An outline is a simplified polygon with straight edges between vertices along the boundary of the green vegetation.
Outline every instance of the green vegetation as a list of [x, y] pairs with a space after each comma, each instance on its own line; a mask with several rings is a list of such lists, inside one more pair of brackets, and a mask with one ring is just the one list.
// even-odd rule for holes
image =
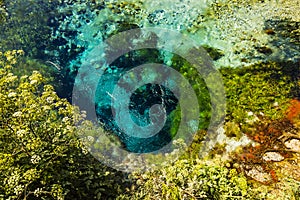
[[187, 160], [183, 159], [177, 161], [171, 166], [167, 166], [163, 169], [142, 174], [132, 174], [133, 178], [137, 179], [136, 184], [137, 189], [130, 192], [130, 194], [120, 196], [121, 199], [196, 199], [226, 199], [245, 198], [249, 199], [251, 194], [247, 193], [249, 189], [246, 178], [235, 170], [237, 169], [230, 169], [223, 167], [212, 161], [209, 165], [200, 160]]
[[[33, 0], [26, 1], [20, 0], [16, 0], [14, 1], [3, 1], [3, 5], [5, 6], [6, 15], [2, 14], [1, 9], [1, 1], [0, 3], [0, 23], [0, 29], [2, 33], [0, 36], [0, 51], [4, 51], [16, 49], [21, 49], [32, 56], [40, 57], [44, 55], [40, 50], [44, 48], [48, 43], [51, 32], [49, 27], [47, 27], [47, 22], [49, 18], [54, 14], [47, 9], [51, 8], [51, 3], [45, 1], [45, 5], [41, 6]], [[1, 20], [5, 16], [5, 20]]]
[[[172, 67], [183, 75], [189, 82], [192, 86], [198, 99], [199, 111], [200, 114], [199, 119], [199, 129], [207, 129], [209, 125], [211, 116], [211, 101], [208, 88], [204, 80], [200, 75], [199, 77], [199, 72], [186, 60], [182, 59], [181, 57], [177, 55], [173, 55], [172, 60]], [[191, 109], [187, 112], [199, 112], [194, 110], [193, 110]], [[174, 120], [180, 122], [180, 119], [176, 119]]]
[[[60, 69], [56, 63], [63, 65], [74, 58], [94, 41], [97, 45], [100, 39], [107, 38], [121, 31], [142, 27], [141, 21], [149, 21], [151, 26], [159, 22], [151, 21], [149, 13], [144, 10], [142, 2], [110, 1], [91, 1], [88, 10], [85, 2], [80, 0], [71, 0], [67, 6], [58, 7], [59, 1], [43, 1], [43, 6], [38, 5], [34, 0], [24, 1], [19, 0], [11, 1], [0, 0], [0, 74], [0, 199], [153, 199], [283, 199], [300, 200], [300, 188], [299, 153], [285, 147], [284, 141], [294, 137], [299, 139], [300, 117], [300, 102], [291, 108], [291, 99], [299, 98], [300, 74], [299, 64], [267, 62], [241, 68], [224, 67], [219, 70], [223, 76], [226, 91], [227, 111], [224, 128], [225, 136], [239, 140], [246, 134], [255, 144], [240, 148], [224, 157], [226, 144], [217, 144], [207, 158], [200, 160], [199, 154], [211, 116], [211, 107], [207, 106], [211, 100], [205, 83], [198, 75], [197, 71], [179, 57], [173, 56], [172, 65], [189, 80], [197, 94], [201, 111], [200, 122], [203, 126], [195, 136], [192, 144], [188, 147], [176, 141], [187, 152], [172, 164], [155, 170], [128, 174], [112, 169], [101, 163], [92, 156], [78, 137], [81, 132], [75, 124], [79, 124], [93, 136], [97, 137], [97, 132], [85, 119], [85, 114], [57, 95], [65, 89], [57, 80], [59, 75], [68, 74], [66, 65]], [[265, 33], [275, 38], [269, 42], [276, 46], [278, 42], [285, 43], [287, 38], [298, 49], [299, 41], [299, 22], [279, 21], [267, 22]], [[236, 0], [230, 4], [214, 1], [212, 8], [206, 11], [207, 18], [216, 18], [240, 5], [242, 1]], [[259, 166], [271, 177], [271, 181], [262, 183], [249, 175], [249, 171]], [[262, 157], [266, 151], [273, 151], [285, 158], [280, 162], [266, 162]], [[224, 50], [203, 45], [215, 62], [225, 55]], [[174, 137], [181, 118], [179, 108], [172, 113], [174, 119], [171, 133]], [[202, 25], [202, 15], [192, 27], [196, 32]], [[42, 62], [31, 57], [47, 59], [46, 54], [58, 62]], [[272, 51], [266, 46], [256, 46], [261, 53]], [[149, 51], [144, 51], [145, 56], [152, 62], [155, 58], [149, 57]], [[243, 4], [254, 4], [260, 0], [249, 0]], [[54, 4], [60, 9], [52, 13]], [[246, 58], [242, 58], [242, 63], [247, 63]], [[83, 16], [81, 19], [74, 16]], [[251, 40], [258, 41], [250, 36]], [[274, 23], [277, 28], [273, 29]], [[94, 20], [91, 24], [90, 18]]]
[[[142, 173], [135, 172], [129, 176], [105, 166], [91, 156], [85, 148], [81, 140], [76, 137], [78, 130], [74, 124], [84, 120], [84, 113], [79, 113], [76, 108], [57, 96], [52, 86], [47, 84], [47, 80], [36, 70], [31, 73], [18, 71], [18, 67], [24, 66], [35, 69], [38, 63], [33, 61], [24, 62], [23, 51], [8, 51], [0, 54], [0, 112], [0, 182], [5, 183], [0, 186], [0, 199], [127, 199], [267, 199], [274, 199], [279, 195], [281, 199], [298, 199], [300, 184], [297, 180], [282, 178], [282, 185], [276, 190], [271, 186], [262, 186], [258, 183], [249, 180], [242, 172], [240, 166], [251, 163], [249, 159], [245, 162], [241, 161], [239, 157], [235, 157], [233, 161], [222, 161], [216, 157], [206, 160], [199, 160], [199, 153], [205, 130], [199, 131], [190, 147], [186, 147], [186, 153], [171, 166], [166, 166], [160, 169]], [[246, 123], [247, 111], [251, 111], [255, 113], [262, 112], [271, 120], [280, 119], [285, 108], [277, 109], [269, 105], [277, 102], [282, 105], [287, 104], [288, 96], [294, 92], [293, 83], [297, 79], [282, 68], [274, 64], [262, 64], [251, 68], [239, 69], [222, 69], [227, 91], [229, 110], [227, 116], [227, 126], [226, 131], [229, 137], [238, 137], [243, 128], [236, 128], [237, 123]], [[251, 128], [252, 137], [256, 140], [255, 129]], [[284, 175], [278, 171], [276, 176], [280, 179]], [[215, 153], [224, 153], [215, 149]], [[286, 184], [294, 186], [290, 189]], [[280, 74], [280, 79], [274, 76]], [[38, 67], [41, 71], [46, 68]], [[263, 125], [269, 130], [269, 126]], [[262, 99], [262, 94], [266, 94]]]
[[126, 186], [125, 179], [121, 178], [123, 174], [110, 169], [104, 166], [92, 157], [83, 146], [82, 142], [76, 137], [76, 128], [74, 124], [82, 119], [82, 115], [71, 105], [65, 100], [58, 97], [51, 85], [47, 85], [42, 75], [38, 71], [33, 71], [31, 75], [16, 76], [13, 72], [18, 66], [16, 57], [21, 55], [24, 51], [8, 51], [0, 54], [0, 157], [0, 199], [90, 199], [97, 197], [98, 199], [112, 197], [116, 196], [121, 189]]
[[248, 112], [252, 112], [257, 115], [264, 115], [274, 120], [279, 119], [283, 117], [288, 105], [288, 101], [290, 100], [293, 93], [298, 88], [295, 88], [296, 78], [299, 73], [298, 65], [288, 63], [284, 64], [272, 63], [261, 63], [253, 66], [235, 69], [231, 68], [222, 68], [221, 73], [223, 74], [227, 100], [227, 120], [236, 122], [237, 123], [244, 123], [248, 117], [249, 119]]
[[3, 0], [0, 0], [0, 23], [4, 23], [6, 20], [7, 14], [4, 4]]

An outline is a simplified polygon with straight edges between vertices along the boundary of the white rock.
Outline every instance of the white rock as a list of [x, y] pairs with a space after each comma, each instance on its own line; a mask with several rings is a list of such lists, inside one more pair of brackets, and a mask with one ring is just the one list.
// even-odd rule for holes
[[263, 116], [264, 116], [264, 113], [263, 112], [259, 112], [260, 115]]
[[290, 140], [289, 140], [285, 142], [285, 146], [293, 151], [298, 152], [300, 152], [300, 141], [297, 139], [292, 139]]
[[253, 116], [255, 114], [251, 111], [247, 113], [249, 117], [250, 116]]
[[284, 157], [280, 154], [276, 152], [268, 152], [263, 155], [263, 159], [266, 161], [278, 161], [276, 162], [284, 160]]
[[272, 178], [270, 174], [266, 172], [265, 173], [261, 166], [256, 166], [258, 167], [253, 167], [251, 170], [247, 171], [246, 172], [247, 176], [248, 176], [258, 181], [263, 182], [268, 182], [272, 180]]

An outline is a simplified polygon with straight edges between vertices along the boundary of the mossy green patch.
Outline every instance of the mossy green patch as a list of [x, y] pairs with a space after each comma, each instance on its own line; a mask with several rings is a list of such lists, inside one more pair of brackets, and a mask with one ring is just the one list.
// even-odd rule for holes
[[261, 114], [271, 118], [272, 119], [279, 119], [283, 117], [288, 105], [288, 102], [297, 91], [296, 84], [297, 77], [299, 74], [299, 69], [297, 65], [290, 63], [261, 63], [250, 67], [238, 68], [221, 68], [220, 71], [223, 75], [224, 79], [224, 84], [226, 89], [227, 105], [227, 115], [226, 119], [238, 123], [244, 123], [248, 117], [249, 112], [252, 112], [257, 115]]

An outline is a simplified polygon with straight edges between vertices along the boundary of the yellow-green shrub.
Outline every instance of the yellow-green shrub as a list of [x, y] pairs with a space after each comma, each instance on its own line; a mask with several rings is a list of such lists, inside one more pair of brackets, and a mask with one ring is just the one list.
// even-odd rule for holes
[[119, 199], [205, 199], [209, 200], [214, 199], [249, 199], [251, 194], [249, 194], [250, 188], [245, 177], [234, 169], [226, 168], [219, 163], [209, 162], [205, 162], [197, 159], [195, 160], [187, 160], [183, 159], [177, 161], [171, 166], [167, 166], [159, 170], [149, 172], [132, 174], [132, 177], [136, 179], [136, 188], [134, 188], [127, 194], [119, 196]]
[[82, 119], [81, 114], [67, 100], [59, 98], [51, 85], [47, 85], [45, 79], [38, 71], [33, 71], [32, 75], [17, 76], [12, 72], [14, 67], [18, 67], [17, 56], [24, 53], [21, 51], [8, 51], [4, 53], [0, 53], [0, 172], [0, 199], [90, 199], [94, 198], [99, 199], [113, 197], [117, 195], [126, 185], [124, 179], [119, 177], [124, 175], [106, 167], [92, 157], [83, 147], [82, 143], [76, 136], [76, 128], [75, 123]]

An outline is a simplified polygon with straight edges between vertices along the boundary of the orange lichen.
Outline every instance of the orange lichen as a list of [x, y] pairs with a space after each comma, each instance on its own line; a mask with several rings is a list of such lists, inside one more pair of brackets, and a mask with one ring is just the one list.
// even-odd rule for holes
[[276, 182], [278, 182], [278, 178], [275, 171], [274, 171], [272, 168], [269, 172], [271, 176], [273, 181]]
[[289, 121], [294, 122], [295, 118], [299, 117], [300, 115], [300, 101], [296, 99], [294, 99], [290, 101], [290, 107], [288, 108], [286, 116], [288, 120], [291, 120]]
[[[287, 150], [284, 145], [282, 140], [278, 138], [280, 138], [284, 132], [289, 132], [294, 129], [293, 124], [289, 119], [285, 119], [272, 121], [271, 119], [263, 118], [254, 124], [247, 130], [246, 135], [252, 140], [256, 142], [256, 145], [251, 145], [244, 147], [242, 151], [234, 153], [234, 161], [244, 166], [253, 167], [258, 165], [262, 167], [265, 173], [269, 173], [271, 180], [270, 182], [264, 182], [264, 184], [270, 184], [278, 182], [278, 178], [276, 174], [275, 167], [272, 162], [264, 160], [263, 156], [264, 156], [266, 152], [276, 152], [284, 157], [284, 159], [293, 157], [293, 153]], [[243, 171], [246, 169], [240, 169]], [[300, 107], [300, 101], [299, 104], [297, 103]]]

